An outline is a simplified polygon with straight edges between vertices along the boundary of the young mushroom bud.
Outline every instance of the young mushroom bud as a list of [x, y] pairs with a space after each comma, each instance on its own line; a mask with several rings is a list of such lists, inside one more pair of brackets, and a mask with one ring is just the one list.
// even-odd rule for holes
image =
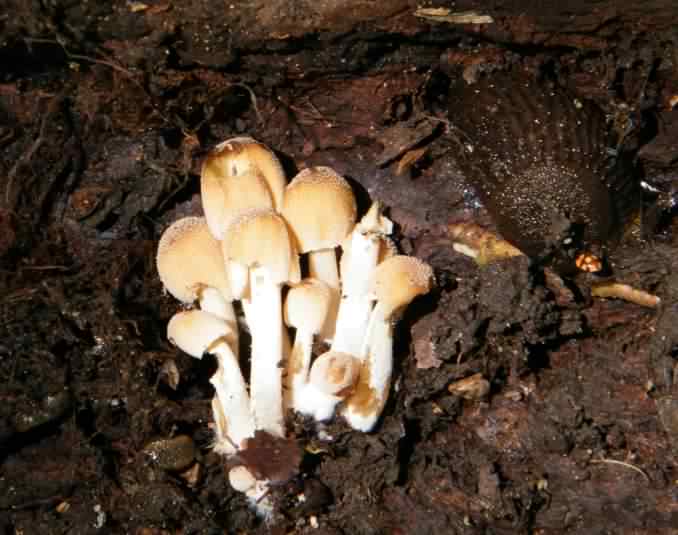
[[351, 394], [360, 374], [361, 362], [350, 354], [328, 351], [315, 360], [311, 369], [309, 380], [303, 389], [300, 398], [300, 413], [312, 415], [317, 422], [332, 419], [337, 405]]
[[229, 482], [233, 489], [246, 495], [250, 503], [254, 508], [259, 516], [266, 518], [272, 514], [273, 510], [273, 504], [268, 495], [270, 491], [268, 482], [264, 480], [257, 480], [251, 472], [245, 466], [239, 465], [230, 469], [228, 474]]
[[181, 302], [188, 304], [198, 300], [201, 308], [226, 320], [235, 333], [233, 350], [237, 352], [237, 338], [236, 319], [232, 304], [233, 298], [225, 267], [220, 245], [209, 232], [204, 218], [194, 217], [186, 217], [175, 222], [166, 229], [159, 242], [156, 261], [159, 276], [166, 290]]
[[214, 354], [218, 363], [217, 370], [210, 380], [215, 388], [215, 398], [212, 404], [217, 433], [215, 444], [215, 450], [220, 453], [229, 454], [234, 452], [234, 447], [239, 448], [245, 440], [254, 435], [254, 423], [250, 409], [250, 403], [246, 385], [237, 360], [230, 346], [233, 332], [223, 319], [202, 310], [190, 310], [177, 313], [170, 320], [167, 330], [168, 339], [183, 351], [196, 358], [200, 358], [207, 352]]
[[243, 493], [245, 493], [254, 487], [257, 481], [255, 477], [251, 473], [245, 466], [240, 465], [230, 469], [228, 475], [229, 481], [234, 490]]
[[396, 316], [417, 296], [428, 293], [433, 282], [433, 273], [431, 267], [416, 258], [399, 255], [387, 259], [375, 269], [371, 287], [377, 301], [370, 316], [363, 353], [367, 355], [362, 367], [358, 384], [353, 395], [349, 397], [344, 408], [343, 415], [353, 428], [367, 432], [374, 427], [385, 405], [390, 387], [393, 364], [393, 323]]
[[332, 347], [333, 351], [346, 352], [363, 360], [362, 352], [368, 320], [374, 301], [370, 293], [370, 281], [377, 266], [382, 260], [394, 254], [395, 247], [388, 237], [392, 230], [393, 224], [389, 219], [381, 215], [381, 206], [379, 202], [374, 202], [367, 213], [355, 227], [351, 234], [342, 245], [343, 252], [340, 265], [342, 284], [342, 293]]
[[225, 258], [249, 269], [250, 310], [248, 320], [252, 337], [252, 354], [250, 387], [253, 411], [257, 428], [278, 436], [284, 436], [281, 365], [283, 357], [282, 285], [298, 282], [298, 257], [291, 241], [287, 226], [283, 218], [272, 210], [255, 210], [241, 216], [230, 226], [222, 243]]
[[286, 399], [285, 406], [300, 411], [299, 401], [300, 392], [308, 380], [309, 369], [311, 364], [313, 337], [320, 333], [332, 302], [332, 289], [325, 283], [317, 279], [307, 278], [291, 288], [287, 294], [284, 307], [284, 320], [287, 325], [296, 329], [294, 344], [286, 368], [285, 383]]
[[221, 241], [231, 221], [244, 212], [254, 209], [273, 209], [280, 212], [286, 181], [282, 166], [273, 152], [264, 145], [248, 137], [241, 137], [228, 140], [215, 147], [205, 160], [201, 174], [201, 197], [208, 226], [215, 237]]

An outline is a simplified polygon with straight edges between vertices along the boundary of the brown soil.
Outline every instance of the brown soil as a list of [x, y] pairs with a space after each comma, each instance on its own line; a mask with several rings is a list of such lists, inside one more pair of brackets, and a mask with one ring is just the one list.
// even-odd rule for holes
[[[314, 533], [318, 534], [535, 533], [676, 533], [678, 529], [678, 241], [673, 216], [678, 170], [678, 5], [671, 1], [457, 1], [453, 12], [423, 16], [416, 1], [319, 0], [85, 2], [6, 0], [0, 12], [0, 325], [0, 532], [11, 534], [120, 534]], [[260, 522], [226, 480], [224, 461], [210, 451], [211, 362], [192, 359], [167, 343], [164, 327], [179, 305], [163, 292], [154, 267], [155, 248], [162, 229], [182, 215], [200, 212], [198, 176], [202, 156], [215, 142], [246, 133], [276, 149], [290, 175], [303, 166], [330, 165], [353, 182], [364, 209], [369, 198], [383, 200], [396, 224], [399, 247], [430, 262], [437, 270], [438, 290], [412, 306], [397, 328], [397, 379], [382, 421], [374, 434], [354, 433], [339, 420], [324, 429], [334, 440], [322, 442], [308, 421], [289, 423], [304, 453], [299, 476], [273, 489], [279, 512], [271, 525]], [[661, 297], [659, 309], [589, 297], [590, 278], [562, 281], [533, 268], [523, 256], [481, 268], [455, 252], [441, 228], [452, 220], [492, 224], [456, 165], [454, 116], [464, 109], [446, 110], [449, 83], [510, 67], [547, 76], [580, 98], [594, 100], [607, 114], [625, 149], [637, 156], [646, 182], [660, 193], [646, 195], [641, 232], [631, 233], [611, 255], [616, 279]], [[488, 396], [468, 400], [447, 390], [450, 383], [478, 373], [490, 383]], [[471, 10], [494, 17], [492, 23], [457, 23], [450, 15]]]

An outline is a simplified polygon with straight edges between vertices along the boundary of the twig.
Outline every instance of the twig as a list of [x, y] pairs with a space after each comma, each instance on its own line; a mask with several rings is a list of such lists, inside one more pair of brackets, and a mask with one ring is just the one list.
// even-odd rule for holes
[[69, 58], [92, 62], [92, 63], [104, 65], [124, 74], [131, 79], [134, 83], [140, 87], [145, 90], [141, 84], [136, 80], [134, 73], [115, 63], [104, 59], [99, 59], [91, 57], [84, 55], [71, 53], [67, 51], [64, 46], [65, 52]]
[[603, 463], [610, 464], [614, 464], [626, 467], [631, 469], [641, 474], [646, 480], [650, 484], [651, 480], [648, 474], [640, 468], [636, 466], [626, 462], [612, 459], [608, 459], [604, 458], [605, 459], [594, 459], [589, 462], [597, 464]]
[[437, 22], [446, 22], [452, 24], [490, 24], [495, 21], [491, 16], [482, 14], [475, 11], [467, 11], [453, 12], [447, 8], [418, 8], [414, 13], [415, 17], [421, 18]]
[[62, 271], [68, 271], [72, 269], [72, 267], [61, 265], [44, 265], [40, 266], [22, 266], [19, 271], [49, 271], [53, 270]]
[[135, 74], [114, 62], [104, 59], [99, 59], [84, 55], [70, 52], [62, 42], [57, 39], [35, 38], [27, 38], [24, 40], [28, 43], [36, 43], [55, 44], [61, 46], [64, 52], [69, 59], [74, 59], [107, 66], [112, 69], [122, 73], [128, 77], [145, 92], [145, 88], [135, 79]]
[[5, 194], [5, 204], [8, 208], [10, 205], [10, 201], [11, 191], [13, 187], [13, 183], [20, 168], [21, 167], [29, 162], [40, 148], [44, 140], [48, 124], [48, 121], [51, 117], [55, 107], [54, 103], [60, 101], [59, 97], [55, 97], [50, 103], [41, 123], [38, 136], [29, 148], [15, 163], [8, 173]]
[[64, 501], [64, 496], [60, 494], [56, 494], [46, 498], [35, 499], [18, 504], [14, 505], [11, 505], [0, 508], [0, 510], [18, 510], [35, 509], [40, 508], [44, 506], [51, 506], [56, 503]]
[[452, 122], [447, 119], [442, 117], [438, 117], [430, 114], [424, 113], [419, 114], [424, 118], [427, 119], [443, 123], [444, 124], [450, 128], [455, 128], [455, 127]]
[[240, 87], [244, 89], [249, 93], [253, 108], [260, 124], [264, 124], [264, 120], [262, 114], [261, 114], [257, 103], [257, 99], [256, 95], [252, 89], [246, 84], [241, 82], [231, 84], [234, 86]]
[[15, 291], [2, 297], [2, 302], [6, 305], [22, 301], [30, 298], [30, 296], [40, 290], [37, 288], [23, 288]]

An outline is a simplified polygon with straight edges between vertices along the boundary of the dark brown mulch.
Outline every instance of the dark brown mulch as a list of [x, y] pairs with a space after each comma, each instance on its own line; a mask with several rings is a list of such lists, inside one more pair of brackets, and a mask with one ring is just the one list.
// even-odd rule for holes
[[[638, 2], [457, 2], [450, 12], [423, 18], [417, 2], [311, 1], [236, 2], [46, 2], [12, 0], [0, 13], [0, 329], [0, 529], [3, 533], [44, 534], [135, 533], [140, 534], [295, 533], [358, 534], [465, 533], [666, 533], [678, 523], [677, 275], [674, 204], [678, 164], [678, 44], [676, 4], [668, 1]], [[179, 305], [163, 292], [154, 267], [155, 246], [162, 229], [182, 215], [200, 212], [198, 176], [203, 153], [222, 139], [247, 133], [276, 149], [290, 175], [306, 165], [330, 165], [352, 181], [364, 209], [369, 199], [382, 199], [396, 225], [400, 249], [429, 261], [437, 270], [438, 290], [413, 305], [397, 329], [397, 379], [382, 422], [373, 434], [353, 433], [339, 420], [323, 431], [334, 439], [322, 442], [307, 421], [290, 423], [303, 454], [299, 476], [272, 491], [279, 511], [272, 525], [263, 524], [228, 483], [223, 460], [210, 451], [210, 360], [193, 360], [167, 343], [164, 326]], [[607, 115], [624, 148], [637, 156], [644, 180], [658, 193], [646, 193], [642, 231], [629, 234], [611, 256], [617, 278], [663, 299], [656, 311], [619, 301], [590, 300], [586, 276], [559, 284], [521, 258], [481, 268], [454, 251], [441, 229], [450, 221], [472, 220], [491, 228], [492, 222], [455, 163], [460, 138], [453, 119], [465, 109], [448, 108], [448, 85], [508, 68], [541, 74], [580, 98], [593, 100]], [[491, 383], [487, 398], [468, 401], [449, 392], [448, 384], [479, 372]], [[493, 24], [453, 23], [448, 16], [470, 11], [494, 17]]]

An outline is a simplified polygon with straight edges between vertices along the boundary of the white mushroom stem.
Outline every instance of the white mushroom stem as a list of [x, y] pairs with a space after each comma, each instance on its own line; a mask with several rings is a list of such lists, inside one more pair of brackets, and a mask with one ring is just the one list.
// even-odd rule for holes
[[235, 445], [237, 449], [241, 448], [245, 440], [254, 436], [254, 420], [250, 411], [250, 401], [246, 385], [235, 356], [223, 342], [218, 342], [217, 346], [207, 349], [217, 357], [219, 365], [217, 370], [210, 380], [215, 389], [215, 398], [217, 402], [212, 404], [215, 421], [227, 421], [227, 426], [224, 435], [219, 436], [219, 426], [217, 426], [217, 439], [213, 448], [218, 452], [226, 452]]
[[361, 367], [359, 360], [348, 354], [329, 351], [318, 357], [313, 364], [308, 381], [300, 392], [298, 409], [301, 413], [313, 416], [316, 421], [325, 421], [331, 419], [334, 415], [336, 406], [350, 394], [358, 379]]
[[247, 388], [236, 357], [231, 349], [233, 341], [233, 331], [224, 320], [203, 310], [191, 310], [175, 313], [168, 325], [168, 339], [191, 356], [200, 359], [205, 352], [214, 354], [218, 363], [217, 371], [210, 380], [215, 388], [215, 398], [212, 403], [217, 436], [215, 446], [216, 451], [225, 454], [230, 454], [246, 440], [254, 435], [254, 422], [250, 409], [250, 402]]
[[249, 298], [251, 302], [248, 320], [252, 338], [252, 352], [250, 390], [252, 405], [256, 428], [280, 437], [284, 436], [282, 381], [281, 367], [284, 353], [281, 292], [282, 286], [298, 275], [298, 256], [292, 245], [286, 222], [280, 215], [270, 210], [255, 210], [239, 217], [229, 228], [222, 245], [226, 261], [238, 263], [249, 268]]
[[227, 456], [230, 456], [238, 452], [234, 441], [232, 441], [228, 435], [228, 421], [216, 393], [211, 402], [211, 404], [214, 422], [214, 430], [215, 438], [213, 448], [216, 453]]
[[256, 428], [280, 437], [284, 436], [282, 385], [283, 329], [281, 286], [272, 280], [267, 269], [262, 267], [251, 267], [250, 274], [251, 302], [250, 307], [250, 329], [252, 333], [252, 353], [250, 385], [253, 411]]
[[377, 303], [370, 317], [368, 330], [362, 352], [366, 355], [366, 359], [362, 366], [355, 395], [350, 398], [343, 412], [343, 416], [352, 428], [365, 432], [371, 431], [376, 424], [387, 401], [390, 388], [393, 366], [393, 328], [391, 320], [387, 319], [384, 314], [384, 307]]
[[234, 299], [240, 301], [247, 326], [250, 327], [252, 320], [250, 282], [250, 275], [249, 268], [237, 262], [225, 260], [226, 270], [233, 292]]
[[311, 278], [307, 278], [292, 287], [287, 294], [284, 306], [284, 320], [287, 325], [296, 329], [294, 344], [290, 356], [286, 359], [285, 388], [285, 408], [290, 408], [298, 410], [301, 390], [307, 382], [311, 365], [313, 337], [321, 331], [335, 296], [337, 292], [321, 280]]
[[225, 260], [225, 266], [228, 279], [232, 289], [233, 296], [238, 300], [249, 299], [250, 294], [249, 277], [249, 268], [246, 266], [235, 261]]
[[337, 262], [336, 249], [332, 248], [312, 251], [308, 252], [308, 264], [310, 277], [323, 281], [333, 288], [340, 288], [340, 282]]
[[229, 326], [233, 331], [236, 336], [235, 347], [232, 348], [237, 357], [237, 318], [234, 310], [232, 301], [227, 301], [216, 288], [206, 287], [198, 292], [200, 309], [210, 313], [226, 321]]
[[433, 282], [433, 273], [431, 267], [415, 258], [397, 254], [381, 262], [374, 272], [370, 290], [378, 300], [370, 316], [364, 345], [360, 353], [366, 355], [355, 391], [348, 399], [344, 407], [343, 414], [348, 423], [354, 428], [364, 432], [370, 431], [376, 424], [385, 405], [390, 387], [393, 364], [392, 360], [393, 348], [393, 320], [416, 296], [428, 293]]
[[332, 344], [332, 350], [354, 355], [361, 360], [366, 356], [362, 352], [368, 320], [374, 304], [374, 297], [370, 295], [370, 281], [379, 262], [386, 235], [392, 233], [392, 222], [381, 214], [380, 204], [375, 202], [350, 235], [345, 246], [341, 263], [342, 295], [338, 313], [334, 338]]
[[372, 236], [355, 230], [351, 236], [350, 251], [345, 253], [350, 255], [351, 262], [342, 274], [344, 283], [341, 300], [339, 306], [334, 337], [332, 344], [332, 350], [353, 354], [360, 358], [364, 358], [361, 352], [363, 346], [367, 324], [375, 300], [369, 296], [369, 278], [377, 264], [379, 253], [379, 242]]
[[286, 379], [287, 387], [287, 395], [288, 401], [285, 405], [298, 411], [301, 411], [300, 402], [300, 393], [308, 380], [308, 376], [311, 365], [312, 351], [313, 333], [307, 330], [297, 329], [289, 360], [291, 364], [288, 369], [288, 375]]

